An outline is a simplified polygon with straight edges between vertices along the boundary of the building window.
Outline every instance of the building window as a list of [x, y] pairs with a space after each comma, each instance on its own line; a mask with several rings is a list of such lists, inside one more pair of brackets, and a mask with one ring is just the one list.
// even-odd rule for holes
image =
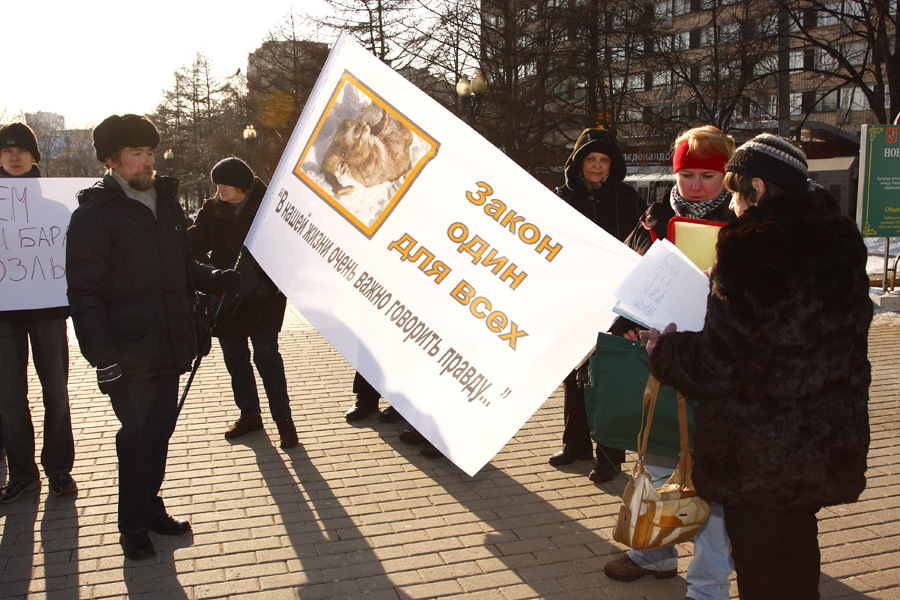
[[612, 63], [623, 62], [626, 58], [626, 51], [625, 47], [621, 46], [610, 46], [608, 48], [609, 62]]
[[833, 56], [832, 53], [827, 50], [821, 48], [816, 50], [817, 59], [816, 62], [816, 66], [817, 70], [834, 71], [838, 69], [838, 62], [837, 57]]
[[627, 83], [629, 91], [644, 91], [644, 78], [642, 73], [638, 73], [629, 76], [628, 79], [628, 83]]
[[565, 98], [570, 96], [569, 91], [569, 83], [562, 82], [554, 86], [553, 90], [552, 95], [557, 98]]
[[537, 75], [537, 68], [536, 63], [534, 61], [518, 66], [517, 73], [520, 79], [531, 77]]
[[586, 85], [584, 82], [580, 82], [575, 85], [574, 92], [574, 100], [583, 100], [586, 96]]
[[772, 36], [777, 34], [777, 17], [774, 15], [768, 15], [761, 18], [758, 23], [758, 27], [759, 33], [763, 36]]
[[817, 20], [817, 27], [827, 27], [837, 25], [839, 20], [836, 14], [840, 9], [840, 5], [833, 3], [827, 3], [818, 9]]
[[868, 55], [867, 45], [861, 41], [843, 46], [843, 55], [848, 61], [852, 65], [856, 67], [862, 66], [867, 61]]
[[671, 72], [667, 70], [653, 72], [652, 80], [652, 87], [659, 89], [668, 89], [672, 84], [672, 76]]
[[841, 105], [844, 110], [857, 111], [869, 110], [869, 104], [868, 99], [861, 88], [857, 87], [853, 87], [848, 89], [845, 89], [843, 94], [841, 94]]
[[728, 41], [738, 39], [740, 35], [740, 22], [733, 22], [720, 25], [720, 39]]
[[764, 57], [753, 66], [753, 76], [760, 77], [777, 72], [777, 57], [773, 55], [769, 55]]
[[688, 46], [692, 49], [700, 48], [701, 44], [702, 30], [698, 28], [691, 31], [690, 30], [689, 37], [690, 42]]
[[791, 92], [790, 95], [790, 116], [796, 116], [802, 114], [802, 98], [803, 94], [799, 92]]
[[665, 22], [671, 23], [672, 15], [672, 5], [671, 0], [655, 3], [654, 10], [654, 15], [656, 19]]
[[831, 112], [837, 110], [840, 105], [840, 90], [833, 90], [820, 96], [820, 98], [815, 108], [815, 112]]
[[656, 46], [657, 53], [667, 53], [672, 51], [674, 44], [674, 40], [673, 36], [669, 35], [658, 36], [654, 41]]

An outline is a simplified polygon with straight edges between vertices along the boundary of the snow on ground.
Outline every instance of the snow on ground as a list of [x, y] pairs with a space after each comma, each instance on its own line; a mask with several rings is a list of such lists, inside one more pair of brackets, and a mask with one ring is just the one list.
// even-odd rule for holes
[[883, 325], [900, 326], [900, 312], [883, 309], [876, 306], [874, 311], [874, 315], [872, 325]]
[[[885, 237], [863, 238], [868, 250], [867, 274], [883, 275], [884, 271], [884, 257]], [[891, 237], [888, 253], [889, 256], [888, 267], [892, 267], [894, 258], [900, 251], [900, 237]]]

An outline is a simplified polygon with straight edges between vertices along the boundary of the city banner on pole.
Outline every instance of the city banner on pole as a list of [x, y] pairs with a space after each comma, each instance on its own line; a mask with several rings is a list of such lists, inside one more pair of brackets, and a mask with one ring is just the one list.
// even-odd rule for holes
[[77, 206], [76, 193], [96, 182], [96, 178], [0, 178], [0, 311], [48, 308], [68, 305], [65, 263], [65, 243], [71, 214]]
[[245, 245], [303, 315], [408, 421], [466, 473], [473, 475], [496, 454], [573, 369], [591, 352], [598, 333], [613, 321], [614, 289], [640, 258], [558, 198], [460, 120], [342, 33], [336, 42], [275, 173]]
[[862, 125], [860, 151], [860, 181], [858, 194], [857, 223], [864, 237], [890, 237], [900, 235], [900, 143], [897, 125]]

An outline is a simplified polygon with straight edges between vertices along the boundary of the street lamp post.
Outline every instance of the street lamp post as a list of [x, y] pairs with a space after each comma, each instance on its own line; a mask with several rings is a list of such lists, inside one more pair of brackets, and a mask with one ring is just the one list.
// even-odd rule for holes
[[[174, 150], [170, 147], [163, 153], [163, 157], [166, 169], [166, 173], [168, 176], [172, 176], [172, 171], [174, 163], [175, 157]], [[190, 202], [189, 198], [185, 198], [183, 207], [187, 213], [191, 209]]]
[[243, 131], [243, 139], [248, 147], [248, 161], [252, 169], [253, 167], [253, 161], [252, 159], [253, 149], [258, 139], [258, 133], [252, 124], [248, 124]]
[[483, 101], [487, 92], [487, 81], [480, 69], [476, 69], [475, 74], [471, 81], [463, 74], [456, 86], [456, 90], [457, 94], [460, 99], [463, 116], [469, 125], [474, 127], [475, 122], [483, 107]]
[[168, 148], [163, 154], [164, 161], [166, 166], [167, 175], [171, 175], [172, 164], [175, 156], [174, 152], [172, 148]]

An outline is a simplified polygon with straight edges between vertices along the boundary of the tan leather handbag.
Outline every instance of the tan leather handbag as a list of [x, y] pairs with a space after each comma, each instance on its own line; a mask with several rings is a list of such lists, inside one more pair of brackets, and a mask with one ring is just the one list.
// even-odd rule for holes
[[664, 486], [656, 488], [645, 468], [644, 461], [652, 419], [660, 384], [654, 376], [650, 375], [644, 392], [642, 428], [638, 435], [638, 459], [634, 466], [631, 480], [628, 484], [622, 498], [623, 503], [613, 533], [613, 539], [637, 550], [645, 550], [678, 543], [692, 538], [709, 514], [709, 504], [697, 495], [691, 480], [693, 462], [689, 444], [685, 398], [681, 392], [677, 394], [680, 442], [679, 464]]

